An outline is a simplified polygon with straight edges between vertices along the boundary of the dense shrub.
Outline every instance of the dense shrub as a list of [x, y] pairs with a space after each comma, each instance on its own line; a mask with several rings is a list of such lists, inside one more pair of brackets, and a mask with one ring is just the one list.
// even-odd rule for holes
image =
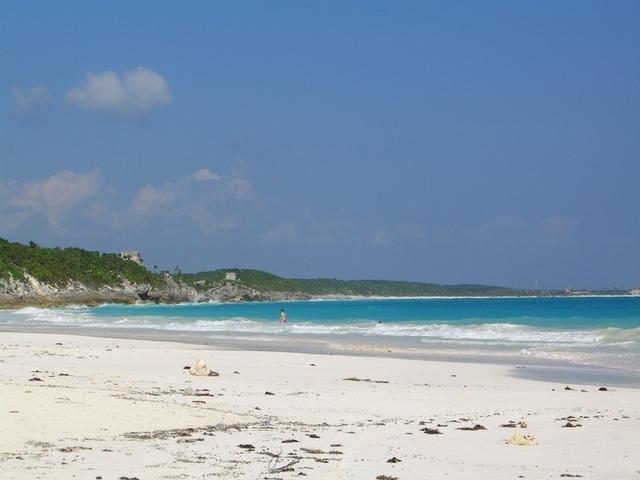
[[79, 248], [43, 248], [30, 241], [29, 246], [18, 243], [12, 243], [0, 237], [0, 278], [8, 278], [10, 275], [17, 279], [24, 279], [24, 273], [28, 273], [40, 281], [54, 285], [61, 286], [65, 285], [70, 281], [77, 281], [92, 287], [120, 285], [124, 279], [134, 283], [148, 283], [156, 286], [162, 282], [161, 276], [151, 272], [144, 267], [130, 260], [121, 259], [118, 254], [84, 250]]

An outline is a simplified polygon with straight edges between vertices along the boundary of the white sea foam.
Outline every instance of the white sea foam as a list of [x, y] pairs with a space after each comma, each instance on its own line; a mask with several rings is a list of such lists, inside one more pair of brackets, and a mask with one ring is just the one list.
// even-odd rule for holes
[[47, 325], [124, 328], [151, 328], [173, 331], [247, 333], [283, 335], [354, 335], [366, 337], [409, 337], [428, 343], [441, 341], [452, 342], [547, 344], [585, 346], [617, 346], [640, 347], [640, 328], [622, 329], [613, 327], [589, 330], [547, 328], [508, 323], [479, 323], [464, 325], [455, 325], [444, 323], [378, 323], [370, 321], [360, 321], [356, 323], [324, 323], [314, 322], [282, 324], [271, 321], [258, 321], [241, 317], [234, 317], [223, 319], [188, 319], [170, 316], [114, 316], [92, 315], [89, 309], [80, 307], [60, 309], [28, 307], [0, 313], [0, 323], [12, 325]]
[[366, 319], [341, 323], [299, 322], [284, 324], [275, 321], [255, 320], [239, 316], [220, 319], [186, 318], [169, 313], [174, 309], [165, 310], [164, 315], [139, 315], [139, 310], [126, 312], [128, 307], [123, 307], [122, 314], [104, 315], [110, 310], [95, 310], [79, 306], [60, 309], [30, 307], [0, 311], [0, 325], [21, 326], [47, 326], [82, 328], [149, 329], [173, 332], [191, 332], [231, 337], [235, 335], [258, 339], [285, 340], [292, 337], [319, 337], [347, 338], [349, 342], [373, 344], [403, 343], [414, 347], [421, 345], [430, 352], [449, 351], [464, 353], [489, 353], [493, 355], [516, 355], [622, 368], [633, 370], [640, 370], [640, 327], [630, 328], [563, 329], [519, 324], [518, 320], [526, 322], [534, 320], [523, 317], [510, 319], [505, 322], [484, 323], [479, 319], [465, 319], [466, 324], [436, 323], [379, 323]]

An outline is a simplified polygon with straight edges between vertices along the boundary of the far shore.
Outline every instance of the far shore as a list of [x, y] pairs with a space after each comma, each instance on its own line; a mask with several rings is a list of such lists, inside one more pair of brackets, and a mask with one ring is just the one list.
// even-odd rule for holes
[[480, 295], [474, 296], [469, 295], [459, 296], [382, 296], [344, 295], [340, 294], [332, 295], [321, 295], [317, 296], [288, 294], [282, 297], [261, 300], [213, 301], [191, 302], [151, 302], [126, 298], [103, 296], [89, 296], [75, 295], [71, 297], [57, 297], [35, 296], [24, 298], [5, 296], [0, 296], [0, 310], [17, 309], [29, 307], [50, 308], [79, 306], [94, 307], [111, 304], [116, 305], [195, 305], [249, 303], [280, 303], [304, 301], [353, 301], [376, 300], [440, 300], [490, 299], [545, 298], [639, 298], [639, 295], [606, 293], [594, 294], [566, 295], [555, 294], [535, 295], [502, 295], [484, 296]]

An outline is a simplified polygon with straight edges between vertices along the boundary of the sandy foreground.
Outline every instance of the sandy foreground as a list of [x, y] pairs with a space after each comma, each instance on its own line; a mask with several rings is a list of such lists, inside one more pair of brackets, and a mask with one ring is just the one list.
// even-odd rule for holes
[[[157, 479], [225, 478], [268, 479], [312, 478], [317, 479], [524, 479], [579, 477], [594, 479], [640, 479], [640, 389], [571, 385], [521, 379], [513, 375], [516, 366], [290, 353], [221, 350], [185, 344], [48, 334], [0, 333], [0, 478]], [[197, 377], [182, 368], [202, 358], [220, 377]], [[514, 446], [506, 442], [512, 435], [529, 433], [539, 441], [537, 446]], [[509, 422], [526, 422], [526, 428], [500, 427]], [[459, 430], [481, 424], [486, 430]], [[438, 430], [441, 434], [424, 433], [425, 428]]]

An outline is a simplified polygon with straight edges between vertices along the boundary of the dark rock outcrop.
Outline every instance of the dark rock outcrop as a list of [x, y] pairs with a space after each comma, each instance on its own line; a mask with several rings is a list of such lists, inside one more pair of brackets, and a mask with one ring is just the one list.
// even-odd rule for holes
[[63, 286], [49, 285], [25, 273], [24, 279], [18, 280], [11, 277], [7, 279], [0, 279], [0, 307], [13, 308], [28, 306], [58, 306], [74, 304], [95, 305], [106, 303], [135, 303], [142, 302], [174, 304], [218, 301], [223, 302], [263, 301], [273, 301], [293, 299], [308, 299], [312, 296], [296, 292], [262, 292], [235, 282], [222, 282], [204, 291], [200, 291], [168, 274], [164, 275], [162, 285], [134, 284], [124, 279], [116, 286], [91, 287], [78, 282], [71, 281]]

